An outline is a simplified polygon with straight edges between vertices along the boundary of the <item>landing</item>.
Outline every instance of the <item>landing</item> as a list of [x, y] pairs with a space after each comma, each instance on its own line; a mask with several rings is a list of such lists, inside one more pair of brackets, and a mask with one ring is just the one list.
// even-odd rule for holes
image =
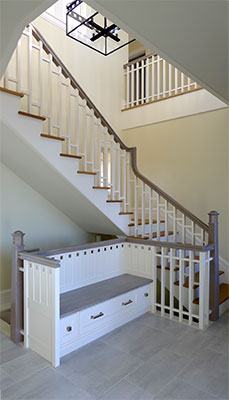
[[77, 312], [81, 310], [100, 303], [123, 294], [130, 291], [145, 285], [150, 284], [152, 280], [140, 277], [127, 274], [124, 274], [119, 276], [105, 280], [71, 291], [61, 294], [60, 299], [60, 314], [61, 318], [72, 313]]

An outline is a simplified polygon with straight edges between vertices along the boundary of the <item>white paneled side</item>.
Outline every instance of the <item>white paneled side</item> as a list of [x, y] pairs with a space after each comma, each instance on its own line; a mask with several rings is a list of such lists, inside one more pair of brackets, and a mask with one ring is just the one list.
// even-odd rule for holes
[[110, 245], [96, 248], [81, 250], [69, 253], [51, 256], [61, 261], [60, 274], [60, 292], [62, 293], [82, 287], [106, 279], [123, 274], [125, 270], [124, 267], [125, 259], [124, 248], [124, 244], [119, 243], [119, 244]]
[[25, 262], [25, 308], [24, 312], [25, 320], [25, 328], [26, 346], [30, 348], [49, 361], [50, 361], [54, 367], [59, 365], [59, 268], [52, 268], [42, 265], [29, 262]]
[[153, 263], [152, 260], [152, 252], [153, 248], [150, 246], [138, 244], [128, 243], [125, 244], [126, 248], [126, 256], [127, 262], [125, 266], [127, 272], [131, 274], [148, 278], [152, 279], [152, 273], [153, 275], [152, 268]]

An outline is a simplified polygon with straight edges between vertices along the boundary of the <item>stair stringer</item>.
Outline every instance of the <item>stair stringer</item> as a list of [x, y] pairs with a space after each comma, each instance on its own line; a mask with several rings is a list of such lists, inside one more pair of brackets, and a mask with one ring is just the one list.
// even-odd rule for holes
[[[121, 205], [105, 203], [108, 198], [107, 190], [96, 190], [92, 188], [94, 184], [94, 177], [89, 175], [83, 175], [77, 174], [78, 166], [78, 160], [68, 158], [60, 157], [61, 149], [61, 142], [44, 138], [40, 136], [42, 129], [42, 121], [17, 114], [20, 109], [20, 99], [8, 93], [0, 92], [1, 112], [1, 117], [2, 127], [1, 131], [2, 153], [1, 158], [3, 163], [7, 166], [48, 200], [84, 229], [90, 232], [104, 233], [120, 235], [127, 235], [129, 230], [128, 225], [129, 219], [129, 215], [119, 215]], [[3, 131], [7, 129], [7, 134]]]

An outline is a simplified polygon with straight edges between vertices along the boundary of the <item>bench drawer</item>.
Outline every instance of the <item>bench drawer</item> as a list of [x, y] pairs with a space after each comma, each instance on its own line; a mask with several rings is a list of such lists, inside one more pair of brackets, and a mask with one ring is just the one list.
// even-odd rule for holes
[[79, 337], [79, 313], [77, 313], [60, 319], [60, 344], [63, 345], [67, 344], [75, 340]]

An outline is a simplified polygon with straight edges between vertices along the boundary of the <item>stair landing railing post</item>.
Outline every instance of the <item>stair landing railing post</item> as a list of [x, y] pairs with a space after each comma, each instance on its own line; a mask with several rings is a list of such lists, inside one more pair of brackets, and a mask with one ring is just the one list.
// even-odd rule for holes
[[209, 216], [209, 244], [213, 244], [214, 248], [211, 252], [211, 257], [214, 259], [210, 263], [210, 311], [211, 309], [210, 320], [215, 321], [219, 319], [219, 250], [218, 227], [218, 219], [219, 213], [216, 211], [212, 211], [208, 214]]
[[23, 292], [23, 273], [19, 270], [20, 264], [19, 266], [20, 261], [18, 257], [18, 253], [24, 250], [24, 236], [25, 234], [21, 231], [16, 231], [11, 235], [13, 236], [12, 253], [12, 259], [11, 282], [11, 313], [10, 320], [11, 324], [10, 331], [10, 336], [12, 341], [17, 344], [21, 342], [22, 338], [21, 331], [23, 323], [23, 298], [22, 300]]

